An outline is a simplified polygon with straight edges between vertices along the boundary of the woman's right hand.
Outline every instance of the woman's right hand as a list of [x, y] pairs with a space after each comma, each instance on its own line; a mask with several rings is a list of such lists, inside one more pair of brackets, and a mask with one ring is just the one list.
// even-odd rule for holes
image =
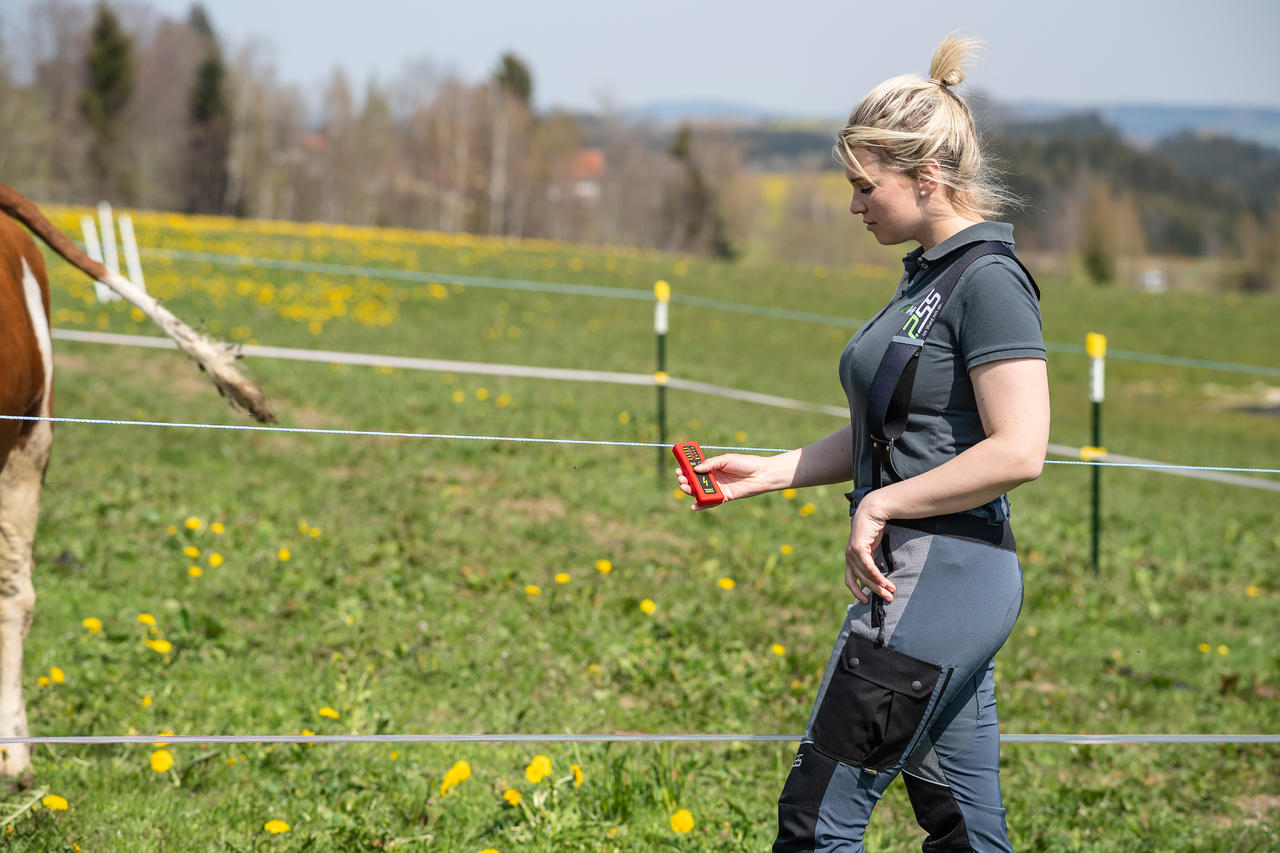
[[[767, 470], [770, 457], [730, 453], [709, 458], [694, 468], [696, 473], [711, 473], [725, 496], [725, 502], [757, 495], [777, 488], [768, 481]], [[681, 471], [677, 469], [678, 486], [685, 494], [693, 495], [692, 486]], [[712, 507], [695, 503], [692, 508], [696, 511]]]

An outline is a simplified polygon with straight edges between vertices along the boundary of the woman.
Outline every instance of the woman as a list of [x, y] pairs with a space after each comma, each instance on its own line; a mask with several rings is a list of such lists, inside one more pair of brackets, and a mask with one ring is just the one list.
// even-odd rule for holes
[[[797, 756], [780, 797], [776, 851], [862, 851], [865, 823], [889, 783], [901, 773], [930, 851], [1010, 851], [998, 779], [999, 739], [993, 684], [993, 657], [1011, 631], [1022, 601], [1021, 571], [1013, 547], [1007, 491], [1040, 475], [1048, 440], [1049, 402], [1037, 289], [1011, 252], [1012, 226], [989, 220], [1007, 198], [984, 171], [972, 115], [955, 91], [977, 41], [948, 36], [934, 53], [928, 82], [911, 75], [887, 80], [855, 106], [835, 148], [852, 188], [851, 211], [882, 244], [919, 243], [904, 259], [906, 271], [889, 303], [849, 340], [838, 369], [850, 404], [851, 424], [804, 448], [768, 458], [730, 453], [708, 459], [695, 470], [714, 473], [728, 501], [786, 488], [854, 481], [844, 581], [854, 597], [820, 686]], [[919, 355], [913, 371], [882, 365], [892, 348]]]

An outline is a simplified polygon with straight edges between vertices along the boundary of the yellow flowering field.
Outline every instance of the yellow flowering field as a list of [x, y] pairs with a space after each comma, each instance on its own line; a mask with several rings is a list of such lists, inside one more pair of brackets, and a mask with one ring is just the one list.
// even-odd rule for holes
[[[184, 734], [799, 733], [849, 596], [842, 586], [848, 503], [834, 485], [693, 513], [673, 492], [671, 453], [649, 448], [58, 424], [35, 558], [38, 601], [23, 676], [33, 733], [154, 735], [149, 744], [36, 749], [34, 788], [0, 796], [5, 849], [180, 850], [193, 838], [223, 849], [524, 851], [759, 850], [769, 847], [776, 798], [793, 756], [793, 744], [193, 744], [165, 739]], [[403, 356], [644, 373], [655, 370], [652, 300], [563, 293], [533, 285], [578, 285], [645, 294], [665, 279], [676, 296], [866, 318], [896, 280], [893, 270], [733, 265], [653, 253], [435, 234], [135, 213], [148, 288], [186, 319], [234, 342]], [[1274, 627], [1280, 623], [1280, 548], [1274, 494], [1146, 472], [1106, 471], [1103, 572], [1088, 568], [1088, 471], [1055, 465], [1013, 499], [1028, 592], [1020, 624], [999, 659], [999, 699], [1006, 732], [1275, 732], [1280, 698]], [[1273, 747], [1087, 747], [1008, 745], [1004, 771], [1011, 829], [1019, 849], [1123, 851], [1134, 849], [1264, 850], [1274, 830], [1280, 752]], [[653, 388], [251, 358], [245, 360], [287, 427], [656, 442]], [[1251, 378], [1120, 361], [1109, 367], [1106, 442], [1121, 453], [1202, 464], [1280, 467], [1277, 421], [1222, 400], [1252, 394]], [[675, 301], [667, 350], [670, 375], [841, 406], [834, 364], [851, 329]], [[1077, 342], [1096, 320], [1118, 348], [1261, 364], [1278, 361], [1262, 342], [1278, 299], [1166, 294], [1166, 301], [1044, 280], [1046, 338]], [[242, 424], [183, 357], [170, 352], [57, 341], [57, 412], [59, 416]], [[669, 390], [667, 439], [737, 447], [794, 447], [838, 428], [837, 418]], [[127, 305], [97, 303], [91, 284], [52, 260], [55, 327], [155, 335]], [[1064, 352], [1051, 358], [1056, 442], [1084, 444], [1088, 436], [1086, 359]], [[867, 845], [884, 852], [920, 848], [907, 798], [895, 788], [878, 811]], [[78, 234], [79, 209], [53, 210], [62, 228]]]

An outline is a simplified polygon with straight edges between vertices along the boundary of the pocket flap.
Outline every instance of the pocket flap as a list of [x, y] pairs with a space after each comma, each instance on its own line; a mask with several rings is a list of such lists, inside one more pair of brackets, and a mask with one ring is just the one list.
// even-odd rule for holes
[[941, 666], [923, 661], [885, 646], [877, 647], [873, 641], [852, 633], [845, 646], [840, 663], [850, 674], [895, 692], [917, 697], [927, 697], [931, 694], [942, 670]]

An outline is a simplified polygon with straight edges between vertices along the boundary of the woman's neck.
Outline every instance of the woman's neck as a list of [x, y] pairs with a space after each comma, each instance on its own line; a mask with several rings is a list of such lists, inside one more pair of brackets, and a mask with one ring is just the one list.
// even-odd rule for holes
[[927, 222], [925, 229], [918, 239], [923, 249], [927, 251], [967, 228], [985, 221], [980, 218], [972, 218], [957, 213]]

